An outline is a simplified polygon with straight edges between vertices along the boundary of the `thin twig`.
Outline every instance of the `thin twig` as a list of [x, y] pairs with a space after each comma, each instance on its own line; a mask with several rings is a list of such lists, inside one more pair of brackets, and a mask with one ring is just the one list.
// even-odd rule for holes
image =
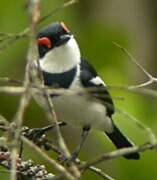
[[29, 8], [30, 12], [30, 49], [28, 55], [28, 61], [26, 67], [25, 78], [24, 83], [25, 91], [21, 98], [20, 102], [14, 121], [15, 122], [17, 127], [12, 143], [11, 160], [11, 164], [12, 170], [10, 175], [10, 179], [12, 180], [16, 180], [16, 161], [18, 153], [17, 149], [18, 147], [18, 143], [20, 136], [24, 113], [29, 103], [31, 98], [31, 94], [29, 92], [29, 86], [31, 78], [31, 69], [33, 60], [36, 56], [36, 55], [35, 51], [32, 50], [36, 49], [34, 47], [34, 42], [35, 28], [39, 19], [40, 9], [39, 11], [40, 0], [35, 0], [37, 1], [30, 0]]
[[144, 87], [149, 85], [155, 82], [156, 84], [157, 82], [157, 78], [152, 76], [144, 67], [140, 64], [128, 50], [117, 43], [115, 42], [112, 43], [119, 48], [128, 56], [130, 60], [136, 64], [139, 68], [149, 79], [147, 82], [142, 83], [138, 85], [133, 85], [127, 88], [131, 89], [134, 89]]
[[24, 93], [25, 91], [25, 87], [10, 86], [1, 86], [0, 89], [0, 93], [4, 93], [14, 95], [20, 95]]
[[105, 180], [113, 180], [115, 179], [105, 173], [100, 169], [94, 166], [89, 166], [89, 168], [88, 169], [95, 173], [99, 176], [103, 178]]
[[135, 88], [130, 88], [126, 86], [120, 85], [110, 85], [109, 84], [108, 89], [115, 90], [121, 90], [126, 91], [132, 93], [138, 94], [141, 95], [141, 94], [156, 98], [157, 98], [157, 91], [155, 90], [150, 89], [146, 88], [137, 88], [139, 87]]
[[0, 81], [3, 82], [11, 83], [19, 85], [23, 84], [22, 83], [20, 80], [14, 79], [7, 77], [0, 77]]
[[156, 144], [152, 144], [148, 143], [140, 146], [135, 146], [127, 148], [123, 148], [118, 150], [107, 153], [104, 154], [94, 160], [91, 161], [86, 163], [87, 164], [82, 165], [81, 168], [83, 170], [89, 168], [89, 166], [92, 166], [100, 163], [104, 161], [106, 162], [107, 161], [117, 158], [122, 156], [127, 155], [138, 152], [144, 152], [142, 151], [157, 149], [157, 142]]
[[15, 34], [13, 33], [11, 37], [10, 35], [10, 37], [6, 39], [7, 40], [3, 42], [0, 46], [0, 53], [1, 53], [12, 44], [18, 40], [22, 38], [24, 38], [28, 37], [29, 29], [30, 28], [26, 28], [17, 34]]

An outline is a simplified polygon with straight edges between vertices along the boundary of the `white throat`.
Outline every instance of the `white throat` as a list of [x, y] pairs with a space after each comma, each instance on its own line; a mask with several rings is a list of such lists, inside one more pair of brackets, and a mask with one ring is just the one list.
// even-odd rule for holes
[[55, 48], [46, 54], [40, 61], [40, 65], [41, 69], [47, 72], [52, 73], [61, 73], [69, 70], [75, 66], [79, 64], [80, 60], [80, 51], [77, 43], [73, 36], [72, 36], [70, 40], [64, 45]]

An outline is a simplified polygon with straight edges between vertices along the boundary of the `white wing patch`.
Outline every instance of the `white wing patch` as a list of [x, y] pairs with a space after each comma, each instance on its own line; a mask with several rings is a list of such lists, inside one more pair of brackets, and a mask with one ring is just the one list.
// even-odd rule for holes
[[96, 77], [90, 80], [90, 82], [91, 82], [96, 85], [101, 85], [102, 83], [105, 87], [106, 85], [102, 79], [98, 76], [96, 76]]

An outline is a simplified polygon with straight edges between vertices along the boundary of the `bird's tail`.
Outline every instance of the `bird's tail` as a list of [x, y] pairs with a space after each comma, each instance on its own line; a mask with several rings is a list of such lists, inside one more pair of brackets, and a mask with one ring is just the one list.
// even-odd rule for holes
[[[120, 133], [120, 131], [114, 124], [114, 131], [111, 133], [107, 133], [105, 132], [106, 134], [117, 148], [119, 149], [121, 148], [132, 147], [135, 145], [123, 135], [121, 131]], [[131, 153], [133, 154], [124, 155], [125, 158], [130, 159], [136, 159], [138, 160], [140, 158], [139, 153]]]

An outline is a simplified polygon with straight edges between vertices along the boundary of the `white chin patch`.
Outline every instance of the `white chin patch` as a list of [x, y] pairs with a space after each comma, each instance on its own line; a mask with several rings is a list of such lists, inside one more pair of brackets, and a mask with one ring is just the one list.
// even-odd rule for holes
[[78, 45], [76, 41], [72, 36], [70, 40], [65, 44], [59, 47], [53, 49], [44, 56], [40, 61], [40, 63], [41, 69], [47, 72], [52, 73], [61, 73], [69, 70], [75, 66], [80, 62], [80, 51]]

